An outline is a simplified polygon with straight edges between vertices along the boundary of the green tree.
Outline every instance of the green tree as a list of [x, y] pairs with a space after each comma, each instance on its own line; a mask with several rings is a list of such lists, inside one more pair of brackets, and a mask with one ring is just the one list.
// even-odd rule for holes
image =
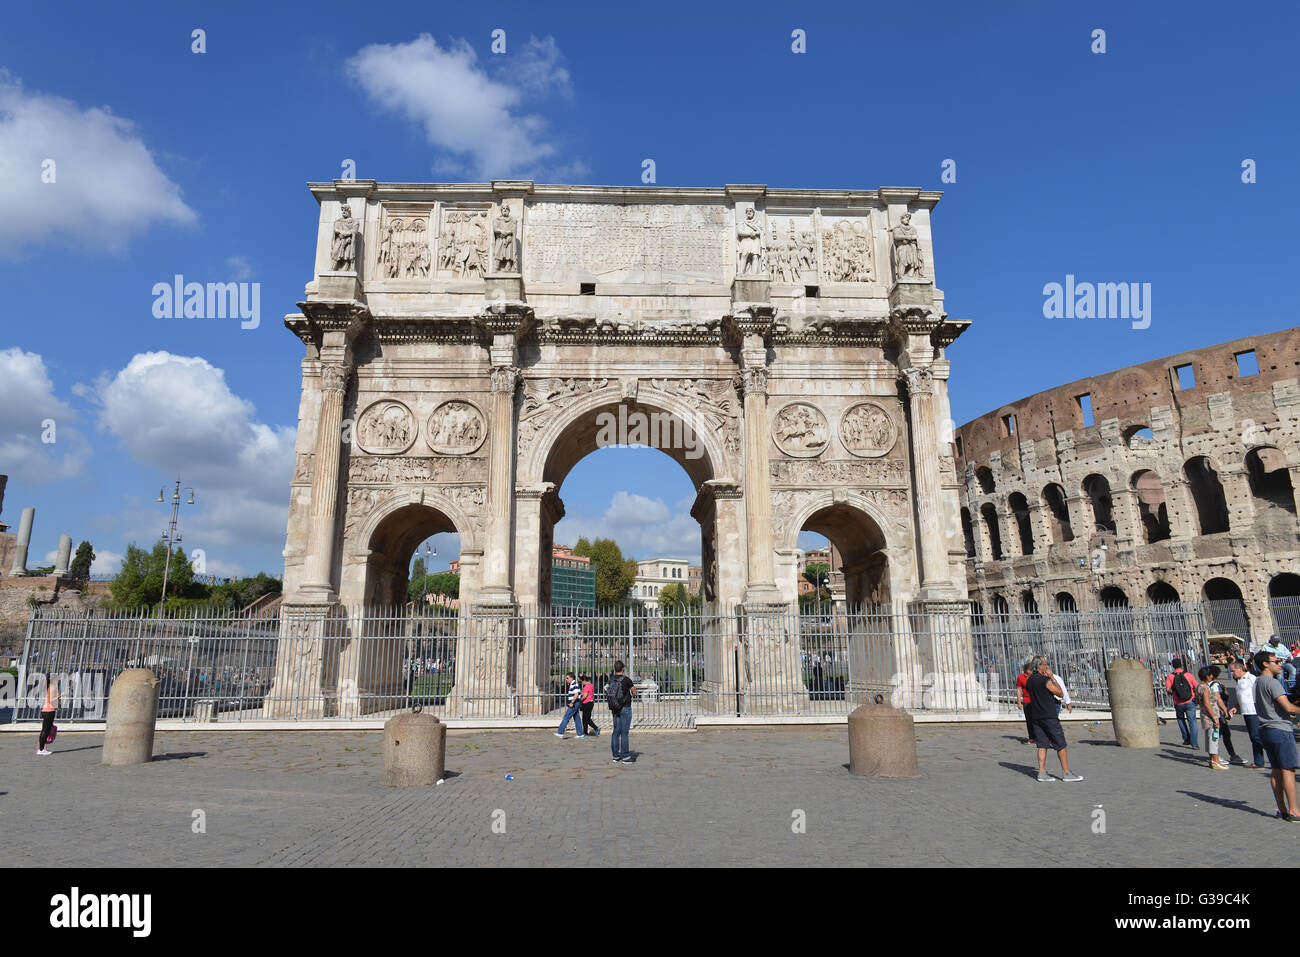
[[617, 606], [626, 602], [636, 574], [636, 561], [624, 558], [620, 548], [613, 539], [600, 539], [590, 542], [585, 537], [579, 539], [574, 548], [574, 554], [590, 558], [596, 581], [596, 602], [602, 606]]
[[419, 601], [421, 595], [436, 594], [451, 598], [458, 598], [460, 577], [456, 574], [451, 572], [440, 572], [412, 579], [408, 586], [408, 597], [410, 601]]
[[413, 564], [410, 577], [412, 581], [422, 578], [428, 574], [425, 561], [423, 557], [417, 557]]
[[822, 588], [823, 580], [829, 575], [830, 569], [829, 565], [825, 563], [809, 563], [806, 567], [803, 573], [803, 578], [818, 588]]
[[[133, 544], [129, 544], [120, 571], [110, 586], [115, 603], [130, 607], [136, 607], [157, 603], [161, 595], [167, 552], [165, 544], [158, 541], [149, 553]], [[182, 548], [176, 548], [172, 554], [167, 576], [168, 597], [183, 596], [191, 591], [193, 584], [193, 570]]]
[[69, 577], [75, 580], [86, 580], [90, 577], [91, 567], [96, 556], [91, 544], [84, 540], [78, 546], [74, 558], [69, 567]]

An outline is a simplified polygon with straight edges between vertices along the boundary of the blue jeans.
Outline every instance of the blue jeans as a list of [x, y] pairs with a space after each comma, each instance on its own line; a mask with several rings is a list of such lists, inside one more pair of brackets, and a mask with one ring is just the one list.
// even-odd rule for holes
[[1265, 757], [1260, 734], [1260, 728], [1258, 715], [1243, 715], [1252, 748], [1252, 763], [1261, 767], [1265, 765]]
[[613, 758], [618, 759], [630, 758], [631, 754], [629, 744], [629, 734], [632, 721], [632, 708], [630, 704], [623, 708], [619, 714], [613, 716], [613, 730], [611, 738], [611, 749]]
[[579, 736], [586, 734], [580, 722], [581, 708], [580, 703], [568, 706], [560, 723], [557, 733], [563, 735], [571, 718], [572, 718], [575, 729]]
[[1196, 706], [1194, 700], [1186, 703], [1175, 705], [1176, 717], [1179, 728], [1185, 743], [1189, 743], [1195, 749], [1198, 745], [1196, 713]]

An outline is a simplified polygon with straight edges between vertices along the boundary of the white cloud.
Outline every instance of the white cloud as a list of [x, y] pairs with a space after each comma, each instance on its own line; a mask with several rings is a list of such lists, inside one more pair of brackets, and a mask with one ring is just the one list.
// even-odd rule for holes
[[[156, 223], [195, 223], [197, 214], [182, 201], [180, 188], [160, 170], [133, 123], [113, 114], [107, 106], [83, 108], [69, 100], [53, 95], [24, 90], [17, 78], [0, 68], [0, 209], [5, 210], [5, 228], [0, 231], [0, 257], [14, 258], [45, 242], [64, 242], [85, 248], [121, 252], [134, 236]], [[41, 181], [49, 160], [53, 162], [54, 182]]]
[[[112, 378], [105, 376], [97, 383], [100, 425], [112, 433], [139, 463], [157, 468], [168, 481], [177, 474], [197, 491], [193, 514], [182, 504], [186, 549], [204, 548], [210, 568], [221, 560], [213, 550], [224, 546], [283, 545], [287, 521], [288, 489], [294, 461], [295, 429], [258, 422], [253, 404], [231, 392], [223, 371], [203, 359], [160, 352], [138, 354]], [[150, 526], [130, 531], [151, 542], [158, 532]]]
[[91, 566], [91, 575], [102, 575], [117, 574], [120, 570], [125, 555], [107, 549], [95, 548], [95, 558]]
[[234, 281], [245, 281], [251, 278], [253, 271], [249, 260], [244, 255], [236, 255], [228, 258], [226, 265], [231, 270]]
[[531, 97], [571, 93], [569, 73], [560, 66], [561, 54], [552, 37], [541, 40], [531, 37], [515, 54], [493, 55], [491, 72], [480, 62], [474, 49], [462, 38], [443, 49], [430, 34], [423, 34], [406, 44], [369, 44], [346, 62], [350, 74], [375, 104], [421, 126], [429, 143], [443, 154], [436, 159], [434, 166], [441, 176], [466, 171], [482, 179], [534, 173], [558, 151], [548, 139], [546, 120], [537, 114], [522, 112], [523, 103]]
[[565, 518], [555, 528], [555, 542], [572, 545], [579, 538], [612, 538], [618, 543], [625, 556], [641, 559], [663, 557], [685, 558], [696, 564], [700, 563], [701, 533], [699, 523], [688, 514], [695, 497], [685, 498], [670, 506], [660, 500], [621, 490], [614, 494], [604, 513], [597, 517], [574, 515]]
[[13, 347], [0, 351], [0, 467], [16, 481], [39, 485], [78, 474], [90, 453], [89, 445], [79, 431], [68, 424], [76, 418], [73, 410], [57, 396], [41, 355]]

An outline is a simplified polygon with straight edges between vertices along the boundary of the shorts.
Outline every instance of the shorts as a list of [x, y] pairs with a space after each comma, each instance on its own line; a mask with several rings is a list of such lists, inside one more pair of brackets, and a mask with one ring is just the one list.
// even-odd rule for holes
[[1033, 721], [1033, 735], [1034, 741], [1038, 748], [1060, 751], [1067, 748], [1065, 737], [1059, 720], [1055, 717], [1038, 718]]
[[1272, 727], [1263, 727], [1259, 732], [1261, 743], [1268, 757], [1270, 765], [1273, 769], [1293, 770], [1297, 768], [1297, 750], [1293, 732], [1290, 728], [1284, 729]]

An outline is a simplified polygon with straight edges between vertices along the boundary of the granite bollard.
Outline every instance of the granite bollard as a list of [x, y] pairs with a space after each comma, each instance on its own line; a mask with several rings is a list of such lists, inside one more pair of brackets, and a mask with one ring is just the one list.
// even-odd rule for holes
[[417, 711], [394, 716], [386, 722], [384, 728], [385, 735], [383, 780], [388, 786], [403, 787], [432, 785], [444, 777], [445, 761], [446, 727], [434, 715]]
[[1111, 662], [1106, 672], [1114, 732], [1120, 747], [1153, 748], [1160, 746], [1151, 672], [1141, 661], [1120, 658]]
[[905, 711], [884, 703], [883, 695], [875, 695], [875, 702], [858, 707], [848, 717], [849, 752], [849, 773], [862, 776], [893, 778], [918, 777], [915, 730], [913, 717]]
[[159, 679], [149, 669], [130, 669], [124, 671], [114, 680], [109, 695], [106, 733], [104, 738], [102, 764], [110, 766], [120, 766], [147, 763], [152, 760], [157, 711]]

